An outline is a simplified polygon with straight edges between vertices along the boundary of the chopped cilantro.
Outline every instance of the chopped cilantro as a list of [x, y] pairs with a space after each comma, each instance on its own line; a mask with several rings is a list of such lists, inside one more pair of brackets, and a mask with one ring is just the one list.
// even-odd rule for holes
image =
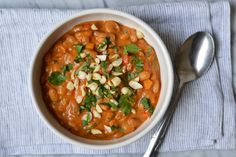
[[84, 45], [77, 44], [79, 45], [75, 45], [75, 47], [78, 53], [78, 55], [81, 53], [84, 47]]
[[70, 63], [64, 66], [63, 67], [63, 74], [65, 75], [66, 72], [71, 70], [73, 68], [73, 64]]
[[82, 57], [78, 56], [76, 56], [74, 60], [77, 64], [78, 63], [82, 61], [83, 61]]
[[121, 131], [119, 132], [124, 132], [124, 129], [118, 126], [114, 125], [112, 125], [111, 128], [112, 131], [117, 130]]
[[111, 44], [110, 37], [105, 37], [104, 41], [102, 42], [104, 43], [99, 44], [97, 49], [100, 50], [102, 50], [107, 49], [105, 48]]
[[139, 50], [138, 46], [134, 44], [131, 44], [124, 46], [124, 54], [128, 55], [126, 54], [130, 53], [137, 53]]
[[79, 109], [80, 114], [82, 111], [87, 110], [85, 106], [80, 106]]
[[75, 71], [75, 75], [76, 73], [78, 76], [79, 71], [84, 70], [82, 71], [89, 72], [90, 72], [94, 70], [94, 69], [90, 67], [90, 63], [89, 62], [85, 62]]
[[149, 57], [151, 55], [152, 49], [150, 46], [147, 51], [146, 56]]
[[118, 46], [115, 45], [111, 48], [115, 50], [115, 52], [118, 52]]
[[127, 75], [128, 79], [127, 77], [128, 81], [129, 81], [135, 78], [139, 75], [139, 72], [128, 72]]
[[117, 105], [111, 102], [104, 102], [106, 103], [102, 103], [102, 104], [110, 107], [115, 110], [119, 109], [118, 108]]
[[104, 43], [107, 45], [111, 44], [110, 37], [105, 37]]
[[147, 110], [152, 114], [154, 110], [154, 107], [152, 107], [149, 99], [145, 97], [144, 96], [141, 100], [141, 104], [145, 107], [143, 108]]
[[88, 125], [88, 124], [91, 119], [90, 114], [87, 114], [86, 120], [82, 120], [82, 125], [84, 126]]
[[120, 67], [115, 67], [114, 70], [116, 72], [122, 72], [122, 67], [118, 66]]
[[133, 103], [134, 105], [134, 101], [133, 97], [132, 97], [128, 95], [121, 95], [119, 99], [119, 105], [118, 105], [121, 109], [122, 112], [126, 115], [128, 115], [131, 111]]
[[58, 72], [52, 72], [48, 79], [48, 81], [52, 84], [57, 86], [62, 84], [66, 79], [66, 78], [62, 73], [57, 71]]
[[82, 120], [82, 125], [84, 126], [88, 125], [88, 121], [86, 120]]
[[102, 61], [101, 64], [101, 68], [106, 68], [109, 63], [108, 61]]
[[132, 56], [131, 62], [135, 67], [137, 71], [142, 71], [143, 69], [143, 63], [141, 59], [137, 56]]
[[105, 97], [109, 97], [107, 98], [112, 97], [112, 93], [111, 95], [110, 90], [106, 89], [104, 86], [100, 86], [98, 90], [100, 96]]
[[84, 102], [84, 104], [85, 108], [90, 110], [91, 106], [91, 105], [95, 106], [97, 101], [97, 98], [90, 92], [89, 91], [85, 97]]

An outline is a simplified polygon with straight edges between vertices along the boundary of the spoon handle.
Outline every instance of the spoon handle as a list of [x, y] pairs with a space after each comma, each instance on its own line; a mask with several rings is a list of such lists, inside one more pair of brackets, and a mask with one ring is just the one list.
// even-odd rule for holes
[[172, 102], [169, 106], [161, 122], [158, 127], [156, 132], [154, 133], [147, 149], [143, 157], [150, 157], [153, 153], [153, 152], [158, 150], [161, 145], [163, 141], [169, 125], [173, 116], [175, 110], [178, 103], [179, 98], [181, 93], [181, 91], [184, 85], [184, 83], [180, 81], [180, 82], [176, 91], [176, 94]]

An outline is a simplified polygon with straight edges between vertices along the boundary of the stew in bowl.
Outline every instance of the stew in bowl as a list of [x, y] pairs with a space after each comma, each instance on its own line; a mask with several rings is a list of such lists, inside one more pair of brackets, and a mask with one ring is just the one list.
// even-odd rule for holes
[[144, 34], [140, 31], [111, 20], [103, 21], [90, 21], [81, 23], [75, 26], [61, 37], [56, 42], [49, 50], [44, 57], [41, 78], [41, 82], [43, 97], [46, 104], [61, 125], [74, 134], [82, 137], [92, 139], [107, 140], [119, 138], [134, 131], [145, 121], [151, 117], [158, 100], [161, 88], [160, 71], [158, 59], [152, 46], [144, 38]]

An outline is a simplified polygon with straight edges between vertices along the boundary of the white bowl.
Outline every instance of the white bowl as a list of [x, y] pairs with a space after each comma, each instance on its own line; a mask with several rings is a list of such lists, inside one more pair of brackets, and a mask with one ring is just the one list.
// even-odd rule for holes
[[[151, 130], [160, 120], [163, 116], [169, 104], [172, 95], [173, 85], [173, 70], [172, 65], [169, 54], [165, 46], [165, 45], [157, 34], [151, 27], [141, 20], [136, 17], [126, 13], [114, 10], [108, 9], [93, 9], [89, 10], [81, 11], [74, 15], [67, 18], [57, 25], [51, 29], [51, 30], [42, 40], [39, 44], [33, 56], [30, 68], [29, 75], [29, 88], [32, 99], [36, 109], [38, 113], [41, 118], [50, 129], [57, 135], [66, 141], [73, 144], [84, 147], [88, 148], [97, 149], [110, 149], [120, 147], [131, 143], [137, 140], [143, 136]], [[40, 78], [43, 59], [43, 57], [48, 50], [60, 37], [74, 26], [79, 23], [87, 21], [94, 21], [103, 20], [114, 20], [124, 25], [140, 30], [144, 35], [147, 42], [155, 49], [159, 62], [160, 66], [161, 84], [161, 90], [159, 99], [155, 111], [149, 120], [143, 123], [138, 129], [131, 133], [118, 139], [112, 140], [95, 140], [87, 139], [74, 135], [64, 128], [58, 122], [49, 111], [46, 105], [43, 100], [40, 82]]]

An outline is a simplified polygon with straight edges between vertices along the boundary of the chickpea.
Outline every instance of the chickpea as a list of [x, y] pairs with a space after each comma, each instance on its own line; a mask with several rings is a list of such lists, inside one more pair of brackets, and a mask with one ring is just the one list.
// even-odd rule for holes
[[53, 64], [49, 66], [48, 65], [48, 69], [51, 69], [49, 71], [53, 72], [58, 71], [62, 70], [61, 69], [61, 66], [59, 64], [55, 63]]
[[115, 32], [120, 31], [120, 27], [119, 26], [116, 22], [112, 21], [105, 21], [104, 26], [106, 31], [112, 33], [117, 33]]
[[95, 38], [95, 42], [97, 45], [103, 43], [106, 37], [109, 37], [111, 42], [114, 43], [115, 43], [115, 35], [111, 33], [107, 33], [96, 31], [94, 33]]
[[145, 71], [141, 72], [139, 76], [140, 80], [141, 81], [142, 81], [146, 80], [150, 78], [150, 73], [148, 71]]
[[122, 123], [121, 127], [123, 128], [126, 133], [128, 133], [134, 131], [141, 123], [141, 121], [135, 118], [130, 118], [127, 120], [123, 122], [125, 123]]
[[66, 93], [66, 88], [61, 85], [62, 86], [57, 86], [57, 94], [60, 95], [65, 95]]
[[75, 33], [75, 36], [79, 43], [81, 43], [85, 44], [89, 43], [89, 39], [91, 35], [92, 37], [92, 31], [83, 31]]
[[105, 121], [107, 122], [111, 122], [109, 121], [113, 120], [114, 116], [115, 116], [113, 112], [103, 112], [102, 116], [103, 116]]
[[156, 80], [154, 83], [153, 87], [153, 91], [155, 94], [159, 92], [160, 88], [160, 84], [159, 80]]
[[74, 59], [74, 58], [71, 54], [67, 53], [65, 53], [64, 57], [64, 61], [66, 64], [73, 63]]
[[60, 57], [63, 56], [63, 55], [65, 52], [66, 51], [62, 44], [57, 44], [53, 49], [52, 54], [52, 58], [56, 57]]
[[78, 42], [74, 36], [68, 35], [63, 43], [63, 47], [64, 46], [68, 48], [72, 47], [73, 45], [78, 44]]
[[129, 39], [129, 35], [125, 33], [121, 33], [119, 36], [119, 40], [125, 40]]
[[113, 135], [113, 138], [118, 138], [124, 135], [124, 133], [123, 133], [119, 131]]
[[137, 40], [136, 31], [133, 29], [132, 28], [129, 32], [130, 36], [130, 40], [135, 43], [136, 41], [137, 43]]
[[54, 102], [58, 100], [58, 95], [55, 89], [49, 89], [48, 94], [52, 102], [53, 101]]

